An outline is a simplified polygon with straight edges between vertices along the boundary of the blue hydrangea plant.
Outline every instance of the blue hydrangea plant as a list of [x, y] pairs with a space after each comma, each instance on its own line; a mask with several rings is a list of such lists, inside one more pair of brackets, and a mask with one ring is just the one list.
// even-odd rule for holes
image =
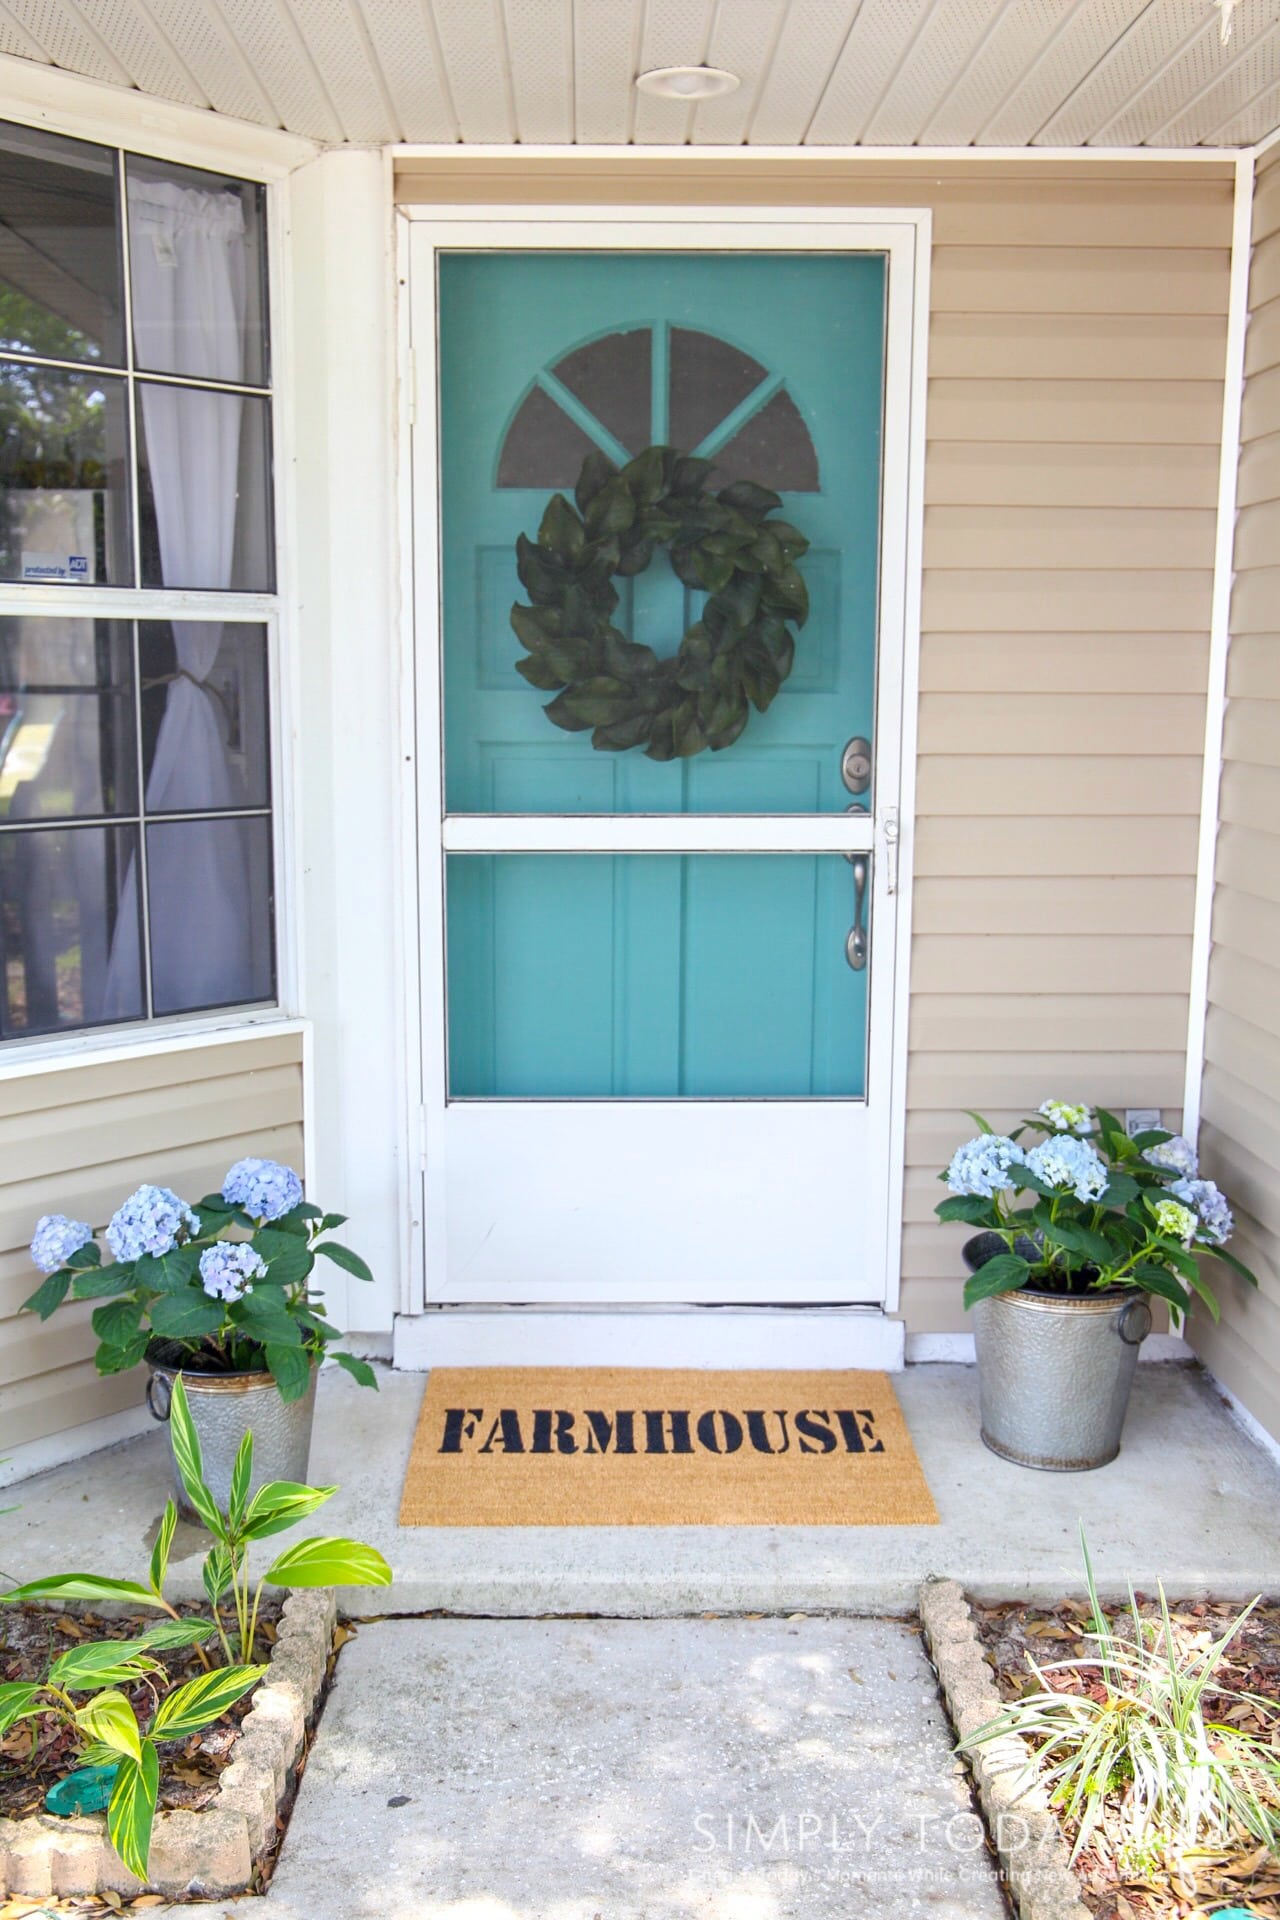
[[[1133, 1285], [1166, 1300], [1180, 1318], [1199, 1297], [1216, 1320], [1219, 1311], [1215, 1293], [1201, 1270], [1201, 1257], [1213, 1256], [1255, 1287], [1257, 1278], [1224, 1247], [1235, 1225], [1226, 1199], [1212, 1181], [1200, 1178], [1196, 1150], [1186, 1139], [1157, 1128], [1130, 1138], [1116, 1118], [1104, 1109], [1052, 1099], [1008, 1134], [997, 1133], [980, 1114], [970, 1115], [981, 1131], [959, 1147], [940, 1176], [950, 1193], [935, 1209], [939, 1219], [963, 1223], [997, 1236], [1005, 1245], [968, 1278], [965, 1306], [992, 1295], [1022, 1289], [1078, 1294]], [[1028, 1133], [1044, 1136], [1033, 1144], [1023, 1144]]]
[[360, 1280], [373, 1279], [363, 1259], [330, 1236], [346, 1219], [307, 1203], [299, 1177], [291, 1168], [263, 1158], [245, 1158], [230, 1168], [219, 1191], [190, 1206], [167, 1188], [143, 1184], [121, 1204], [103, 1231], [108, 1262], [89, 1223], [47, 1214], [37, 1224], [31, 1245], [31, 1260], [46, 1278], [23, 1305], [46, 1320], [67, 1300], [96, 1300], [91, 1322], [98, 1341], [95, 1363], [102, 1374], [119, 1373], [159, 1350], [190, 1370], [222, 1372], [267, 1371], [288, 1401], [306, 1392], [312, 1368], [328, 1353], [362, 1384], [376, 1386], [374, 1371], [359, 1357], [331, 1347], [341, 1335], [326, 1317], [323, 1295], [313, 1281], [319, 1255]]

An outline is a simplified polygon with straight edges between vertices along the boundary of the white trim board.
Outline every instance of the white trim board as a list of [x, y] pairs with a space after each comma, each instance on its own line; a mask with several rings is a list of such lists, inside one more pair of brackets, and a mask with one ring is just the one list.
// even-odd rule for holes
[[855, 163], [874, 169], [877, 165], [913, 163], [924, 169], [946, 163], [999, 165], [1014, 162], [1107, 164], [1233, 164], [1247, 148], [1111, 146], [1064, 147], [833, 145], [814, 146], [622, 144], [390, 143], [387, 149], [394, 161], [445, 160], [464, 165], [467, 159], [485, 160], [552, 161], [562, 165], [590, 165], [607, 160], [642, 169], [644, 165], [678, 156], [685, 165], [700, 161], [728, 161], [742, 166], [752, 162], [814, 168]]
[[[976, 1364], [975, 1336], [969, 1332], [931, 1333], [907, 1331], [905, 1339], [905, 1365], [938, 1363], [957, 1364]], [[1181, 1336], [1164, 1333], [1149, 1335], [1139, 1348], [1139, 1362], [1198, 1362], [1199, 1357]]]
[[129, 151], [270, 182], [279, 180], [321, 151], [318, 143], [304, 136], [246, 122], [215, 111], [178, 104], [125, 87], [97, 81], [23, 57], [0, 54], [0, 117], [26, 122], [81, 139], [126, 147]]
[[1236, 163], [1218, 489], [1195, 894], [1194, 900], [1182, 1125], [1183, 1134], [1194, 1142], [1198, 1134], [1202, 1088], [1224, 730], [1231, 609], [1251, 251], [1254, 167], [1252, 154], [1242, 154]]
[[401, 1371], [427, 1371], [436, 1366], [611, 1366], [715, 1369], [902, 1370], [903, 1324], [869, 1308], [736, 1308], [634, 1309], [616, 1307], [576, 1311], [500, 1307], [491, 1309], [441, 1308], [396, 1318], [393, 1365]]

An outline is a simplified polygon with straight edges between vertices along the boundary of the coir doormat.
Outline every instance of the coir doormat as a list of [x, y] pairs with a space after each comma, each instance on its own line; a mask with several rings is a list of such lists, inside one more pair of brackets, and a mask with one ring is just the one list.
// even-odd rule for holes
[[937, 1523], [937, 1514], [888, 1376], [877, 1372], [709, 1371], [570, 1368], [442, 1369], [430, 1373], [403, 1490], [400, 1523], [409, 1526], [616, 1525], [889, 1525]]

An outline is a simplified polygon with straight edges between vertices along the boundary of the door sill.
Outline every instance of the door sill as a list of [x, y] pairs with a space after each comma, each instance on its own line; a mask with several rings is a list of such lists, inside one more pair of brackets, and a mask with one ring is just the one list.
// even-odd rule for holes
[[401, 1370], [424, 1371], [433, 1367], [606, 1366], [743, 1369], [868, 1369], [897, 1372], [904, 1365], [904, 1323], [868, 1306], [789, 1308], [753, 1307], [628, 1309], [450, 1306], [395, 1320], [394, 1365]]

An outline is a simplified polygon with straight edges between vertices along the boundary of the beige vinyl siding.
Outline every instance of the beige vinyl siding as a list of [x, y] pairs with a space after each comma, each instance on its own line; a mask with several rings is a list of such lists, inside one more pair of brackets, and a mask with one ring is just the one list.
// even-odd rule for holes
[[169, 1186], [186, 1198], [197, 1199], [220, 1184], [228, 1166], [244, 1154], [263, 1154], [303, 1169], [303, 1094], [302, 1035], [295, 1031], [160, 1052], [133, 1059], [69, 1066], [0, 1081], [0, 1452], [140, 1403], [139, 1373], [103, 1380], [94, 1371], [90, 1304], [65, 1307], [44, 1324], [18, 1309], [39, 1280], [26, 1251], [36, 1219], [44, 1213], [64, 1213], [102, 1228], [122, 1199], [143, 1181]]
[[[975, 1105], [1004, 1125], [1047, 1095], [1158, 1107], [1176, 1125], [1183, 1089], [1234, 183], [1230, 166], [1146, 162], [996, 163], [967, 154], [951, 163], [813, 157], [715, 162], [628, 155], [577, 170], [561, 162], [437, 159], [401, 163], [399, 198], [424, 204], [582, 202], [933, 207], [934, 229], [902, 1310], [911, 1331], [961, 1331], [959, 1233], [933, 1222], [937, 1168], [970, 1128], [962, 1109]], [[1260, 501], [1279, 497], [1280, 455], [1257, 460], [1251, 482]], [[1270, 768], [1268, 792], [1280, 807], [1280, 769]]]
[[1259, 169], [1255, 190], [1240, 476], [1223, 759], [1202, 1103], [1202, 1169], [1231, 1195], [1237, 1216], [1236, 1252], [1260, 1276], [1257, 1294], [1232, 1279], [1224, 1286], [1223, 1324], [1194, 1326], [1194, 1344], [1222, 1380], [1274, 1434], [1280, 1436], [1280, 157], [1278, 150]]

